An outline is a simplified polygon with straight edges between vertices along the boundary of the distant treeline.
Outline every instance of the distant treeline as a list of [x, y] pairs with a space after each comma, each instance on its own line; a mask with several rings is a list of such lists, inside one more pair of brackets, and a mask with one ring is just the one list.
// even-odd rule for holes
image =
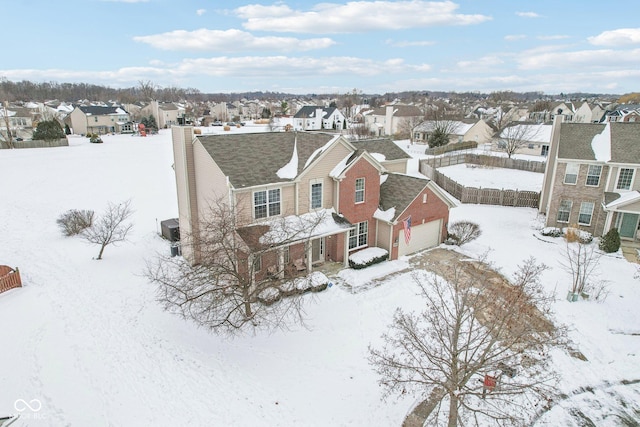
[[[67, 102], [76, 102], [80, 100], [103, 101], [117, 101], [123, 103], [130, 103], [140, 101], [147, 101], [152, 98], [160, 101], [175, 102], [185, 100], [196, 101], [230, 102], [243, 99], [284, 100], [295, 98], [339, 98], [352, 95], [352, 93], [338, 94], [309, 94], [303, 95], [264, 91], [256, 91], [237, 93], [203, 93], [194, 88], [160, 87], [149, 81], [140, 81], [138, 86], [127, 88], [114, 88], [100, 85], [85, 83], [34, 82], [25, 80], [16, 82], [0, 77], [0, 101], [30, 101], [41, 102], [49, 100], [57, 100]], [[618, 99], [618, 95], [577, 93], [546, 95], [541, 92], [525, 92], [499, 91], [490, 93], [470, 92], [422, 91], [407, 91], [394, 93], [376, 94], [365, 94], [354, 89], [353, 93], [373, 106], [397, 99], [407, 102], [421, 102], [426, 98], [437, 99], [447, 98], [452, 99], [480, 100], [527, 102], [544, 99]]]

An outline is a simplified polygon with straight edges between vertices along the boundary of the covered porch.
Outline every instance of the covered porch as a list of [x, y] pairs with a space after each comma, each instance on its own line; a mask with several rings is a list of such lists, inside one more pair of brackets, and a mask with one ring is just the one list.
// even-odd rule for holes
[[617, 229], [624, 246], [630, 246], [629, 243], [640, 243], [640, 192], [636, 191], [622, 193], [610, 192], [605, 193], [603, 207], [606, 213], [605, 225], [604, 226], [603, 235], [613, 228]]

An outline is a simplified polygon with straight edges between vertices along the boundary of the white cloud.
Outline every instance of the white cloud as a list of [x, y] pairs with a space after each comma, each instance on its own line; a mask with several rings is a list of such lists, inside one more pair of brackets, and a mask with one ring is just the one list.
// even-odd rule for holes
[[547, 36], [538, 36], [537, 39], [545, 41], [554, 40], [558, 40], [567, 39], [571, 37], [567, 35], [549, 35]]
[[206, 13], [206, 9], [199, 9], [195, 11], [198, 16], [201, 16], [205, 14]]
[[409, 72], [423, 72], [429, 70], [429, 66], [425, 64], [417, 65], [406, 64], [404, 60], [397, 58], [381, 61], [352, 57], [296, 57], [278, 56], [258, 57], [248, 56], [246, 57], [222, 57], [191, 59], [185, 59], [174, 68], [177, 72], [185, 74], [200, 74], [221, 77], [225, 76], [248, 77], [254, 76], [279, 78], [312, 77], [339, 75], [353, 75], [366, 77]]
[[551, 51], [535, 53], [534, 51], [523, 52], [518, 60], [519, 68], [525, 70], [530, 70], [546, 68], [557, 68], [570, 69], [574, 70], [578, 67], [592, 67], [600, 70], [613, 67], [636, 66], [640, 61], [640, 49], [630, 50], [621, 50], [601, 49], [599, 50], [565, 51]]
[[389, 39], [385, 41], [386, 44], [390, 46], [397, 47], [414, 47], [431, 46], [437, 44], [433, 41], [397, 41]]
[[640, 28], [624, 28], [610, 31], [605, 31], [598, 35], [588, 38], [589, 43], [600, 46], [616, 46], [634, 44], [640, 44]]
[[343, 4], [327, 3], [318, 4], [310, 10], [305, 11], [292, 9], [288, 6], [279, 4], [273, 6], [249, 5], [235, 9], [235, 13], [247, 21], [242, 25], [249, 30], [308, 33], [340, 33], [363, 32], [371, 30], [421, 28], [439, 25], [468, 25], [477, 24], [491, 20], [490, 16], [475, 14], [459, 14], [455, 13], [459, 6], [451, 1], [430, 1], [414, 0], [412, 1], [354, 1]]
[[521, 40], [527, 38], [527, 36], [525, 35], [520, 34], [518, 35], [508, 35], [504, 37], [504, 40], [508, 41], [512, 41]]
[[535, 12], [516, 12], [516, 15], [521, 17], [532, 18], [538, 18], [542, 17], [542, 16]]
[[162, 50], [181, 50], [231, 52], [251, 50], [265, 50], [289, 52], [294, 51], [304, 51], [327, 48], [336, 43], [331, 38], [300, 39], [291, 37], [255, 37], [250, 33], [235, 29], [225, 30], [217, 30], [199, 29], [194, 31], [178, 30], [154, 35], [133, 37], [135, 41], [145, 43]]
[[504, 60], [500, 56], [496, 55], [489, 55], [477, 59], [471, 60], [458, 61], [456, 65], [458, 66], [456, 71], [463, 72], [485, 72], [496, 69], [504, 64]]

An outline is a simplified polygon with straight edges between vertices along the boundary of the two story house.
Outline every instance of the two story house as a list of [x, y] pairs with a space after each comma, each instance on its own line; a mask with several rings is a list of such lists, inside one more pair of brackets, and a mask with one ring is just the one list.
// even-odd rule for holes
[[[347, 264], [350, 253], [369, 247], [380, 247], [387, 250], [391, 259], [437, 245], [446, 239], [449, 209], [456, 205], [456, 201], [429, 179], [406, 175], [408, 156], [391, 140], [370, 140], [351, 142], [339, 135], [316, 132], [278, 132], [211, 135], [194, 135], [193, 128], [173, 126], [172, 133], [181, 235], [198, 236], [198, 225], [206, 219], [211, 201], [225, 202], [234, 213], [237, 235], [244, 240], [249, 251], [260, 243], [269, 233], [272, 237], [283, 222], [291, 223], [317, 219], [313, 229], [302, 232], [298, 241], [287, 241], [285, 245], [269, 240], [274, 249], [272, 255], [260, 262], [266, 270], [272, 264], [289, 264], [304, 265], [309, 272], [315, 264], [331, 261]], [[198, 246], [187, 244], [183, 249], [183, 255], [192, 263], [199, 263]]]
[[622, 239], [637, 240], [640, 215], [640, 181], [637, 177], [640, 167], [640, 123], [609, 123], [603, 124], [563, 123], [561, 118], [556, 118], [554, 122], [548, 161], [546, 167], [540, 204], [540, 211], [546, 214], [546, 225], [560, 228], [575, 225], [595, 236], [601, 236], [613, 228], [617, 228]]
[[484, 144], [491, 141], [493, 130], [483, 119], [470, 121], [450, 120], [437, 121], [433, 120], [426, 120], [418, 125], [413, 130], [413, 142], [420, 144], [427, 144], [430, 136], [437, 129], [443, 129], [449, 133], [449, 139], [450, 143], [454, 143], [466, 141], [473, 141], [479, 144]]
[[91, 133], [102, 134], [115, 132], [124, 133], [132, 131], [130, 118], [128, 112], [121, 107], [113, 106], [76, 106], [72, 112], [65, 118], [65, 123], [69, 125], [75, 134], [86, 134]]
[[295, 113], [293, 120], [293, 126], [294, 130], [342, 130], [345, 126], [346, 119], [342, 113], [336, 107], [308, 106], [304, 106]]

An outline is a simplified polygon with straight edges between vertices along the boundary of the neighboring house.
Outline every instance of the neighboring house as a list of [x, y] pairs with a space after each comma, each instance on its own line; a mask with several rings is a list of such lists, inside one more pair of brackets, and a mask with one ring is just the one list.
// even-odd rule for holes
[[35, 123], [33, 117], [38, 115], [31, 108], [9, 106], [6, 111], [4, 107], [0, 106], [0, 130], [4, 134], [6, 131], [6, 121], [4, 117], [5, 111], [9, 120], [9, 129], [11, 132], [13, 138], [31, 139]]
[[[450, 143], [469, 141], [474, 141], [480, 144], [490, 142], [493, 132], [492, 128], [483, 120], [471, 121], [462, 121], [446, 120], [445, 126], [450, 132], [449, 137]], [[434, 130], [438, 126], [438, 122], [430, 120], [426, 120], [413, 129], [413, 142], [420, 144], [427, 144], [430, 136]]]
[[505, 128], [495, 139], [492, 148], [496, 151], [503, 151], [505, 144], [514, 144], [519, 147], [516, 151], [517, 154], [521, 154], [547, 156], [551, 139], [552, 129], [552, 125], [548, 124], [515, 124]]
[[397, 133], [405, 127], [407, 132], [411, 131], [415, 125], [423, 120], [424, 114], [420, 108], [410, 105], [396, 104], [392, 104], [370, 110], [363, 113], [365, 125], [374, 136], [391, 136]]
[[142, 108], [140, 112], [143, 117], [153, 116], [159, 129], [172, 127], [170, 126], [181, 124], [185, 114], [185, 109], [173, 103], [167, 102], [159, 102], [153, 99], [148, 105]]
[[294, 130], [342, 130], [345, 126], [345, 117], [337, 108], [333, 107], [311, 106], [303, 106], [294, 116]]
[[606, 111], [601, 118], [601, 122], [605, 123], [608, 122], [635, 122], [640, 121], [640, 112], [639, 114], [640, 107], [636, 105], [622, 105], [614, 110], [610, 111]]
[[640, 180], [637, 175], [640, 170], [640, 123], [617, 123], [593, 124], [563, 123], [558, 119], [554, 124], [550, 153], [546, 168], [540, 204], [540, 211], [546, 214], [546, 225], [560, 228], [576, 225], [596, 236], [601, 236], [612, 228], [617, 228], [622, 239], [638, 240], [638, 227], [640, 220]]
[[[327, 261], [342, 262], [346, 267], [350, 253], [369, 247], [379, 247], [387, 250], [391, 259], [437, 245], [446, 239], [449, 210], [457, 202], [429, 179], [405, 175], [408, 157], [390, 140], [350, 142], [340, 135], [316, 132], [284, 132], [211, 135], [194, 135], [192, 127], [172, 127], [181, 236], [198, 236], [198, 227], [207, 216], [211, 201], [222, 201], [235, 211], [238, 236], [243, 239], [250, 251], [260, 239], [255, 236], [257, 229], [262, 237], [277, 227], [278, 221], [290, 221], [318, 216], [322, 218], [322, 224], [305, 234], [305, 238], [282, 246], [274, 245], [273, 254], [260, 262], [264, 268], [289, 266], [293, 262], [310, 272], [313, 265]], [[199, 262], [199, 248], [188, 240], [183, 245], [183, 255], [193, 263]], [[411, 223], [411, 238], [405, 240], [404, 228], [408, 217]]]
[[65, 118], [65, 123], [69, 124], [74, 134], [83, 134], [94, 133], [98, 134], [131, 132], [131, 123], [129, 115], [123, 108], [119, 107], [97, 106], [76, 106], [72, 112]]

